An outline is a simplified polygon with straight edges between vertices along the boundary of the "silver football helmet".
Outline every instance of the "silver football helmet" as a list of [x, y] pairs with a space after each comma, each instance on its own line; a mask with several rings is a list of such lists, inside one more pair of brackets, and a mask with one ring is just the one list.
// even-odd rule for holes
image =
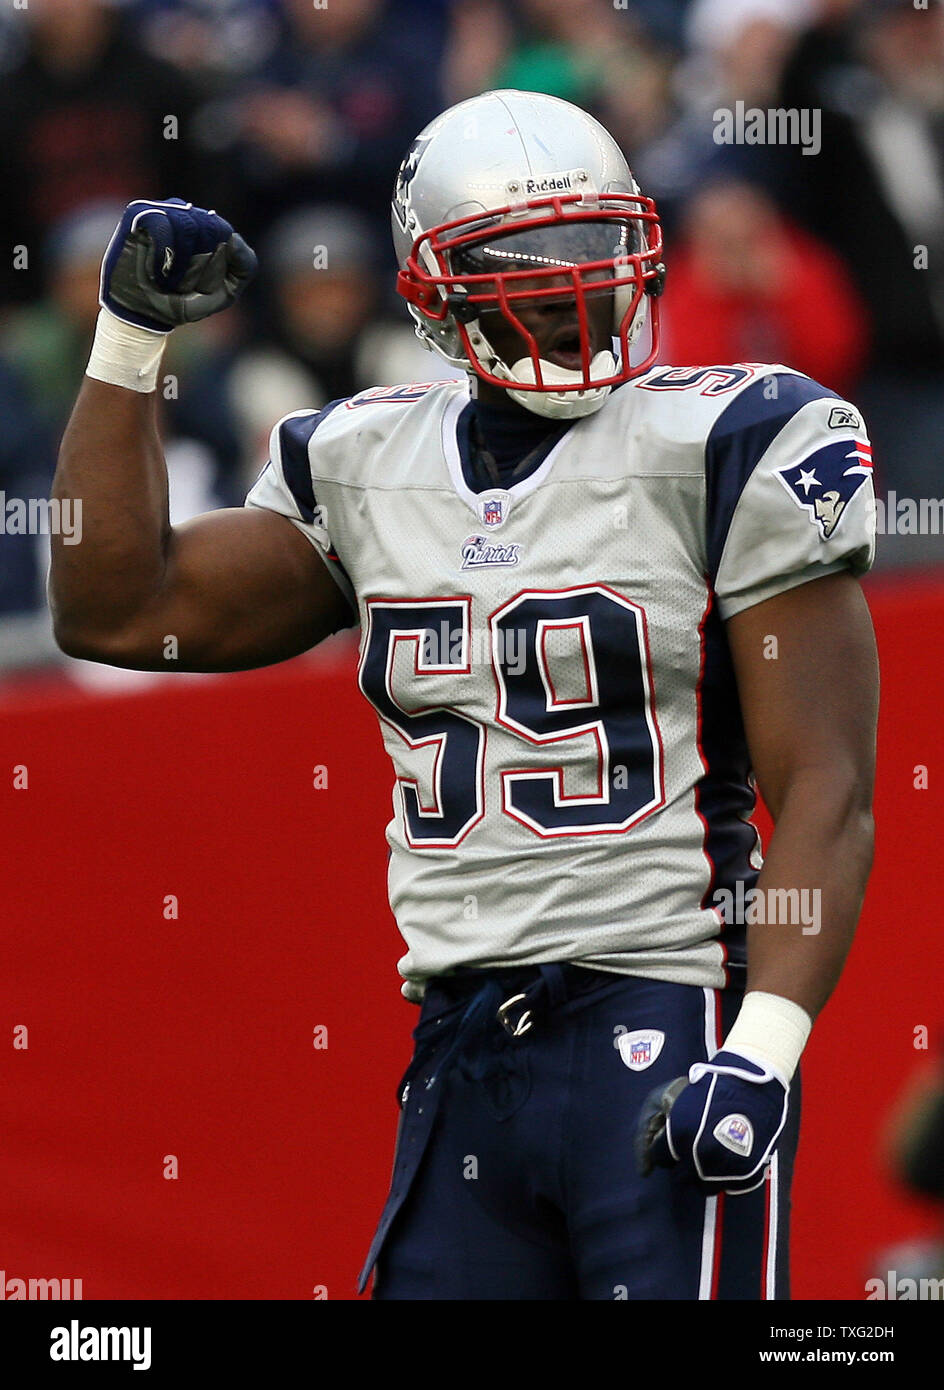
[[[613, 139], [598, 122], [568, 102], [542, 94], [509, 90], [485, 93], [448, 109], [420, 132], [399, 169], [392, 202], [393, 236], [400, 269], [396, 288], [408, 303], [420, 340], [450, 362], [507, 391], [513, 401], [550, 418], [576, 418], [599, 410], [613, 386], [645, 372], [658, 357], [658, 298], [664, 283], [661, 230], [654, 201], [641, 195], [624, 157]], [[549, 304], [577, 310], [569, 341], [542, 356], [535, 336], [520, 316]], [[488, 339], [499, 324], [513, 328], [512, 340], [523, 349], [516, 361], [504, 361]], [[632, 367], [629, 354], [649, 315], [651, 301], [652, 345], [645, 362]], [[591, 330], [591, 320], [600, 325], [599, 296], [613, 303], [607, 342]]]

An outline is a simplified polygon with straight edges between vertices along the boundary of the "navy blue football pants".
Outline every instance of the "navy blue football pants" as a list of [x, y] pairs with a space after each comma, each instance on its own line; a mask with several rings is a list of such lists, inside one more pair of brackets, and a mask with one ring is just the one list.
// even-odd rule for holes
[[[787, 1299], [789, 1194], [799, 1119], [799, 1075], [791, 1089], [789, 1116], [766, 1182], [749, 1195], [706, 1195], [670, 1168], [642, 1177], [635, 1166], [634, 1139], [640, 1108], [649, 1093], [717, 1050], [740, 1008], [740, 989], [714, 990], [555, 964], [521, 969], [463, 972], [429, 982], [416, 1031], [414, 1057], [401, 1083], [402, 1104], [391, 1190], [358, 1287], [363, 1289], [376, 1260], [373, 1298], [394, 1300], [625, 1299]], [[645, 1030], [641, 1046], [619, 1048], [619, 1037]]]

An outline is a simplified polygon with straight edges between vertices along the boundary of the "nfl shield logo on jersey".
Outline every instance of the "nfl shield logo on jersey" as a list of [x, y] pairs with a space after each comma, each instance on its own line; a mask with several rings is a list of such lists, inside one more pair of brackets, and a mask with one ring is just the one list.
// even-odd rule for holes
[[507, 518], [510, 507], [511, 497], [507, 491], [497, 490], [481, 494], [478, 499], [478, 507], [479, 515], [483, 525], [492, 529], [500, 527]]
[[626, 1066], [635, 1071], [640, 1071], [649, 1067], [660, 1055], [665, 1039], [665, 1033], [654, 1029], [642, 1029], [620, 1035], [617, 1040], [620, 1055]]

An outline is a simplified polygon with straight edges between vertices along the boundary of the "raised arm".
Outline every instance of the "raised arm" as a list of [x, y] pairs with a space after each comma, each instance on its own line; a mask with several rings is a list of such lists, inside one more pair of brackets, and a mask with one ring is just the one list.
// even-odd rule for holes
[[243, 669], [288, 659], [351, 622], [349, 605], [309, 540], [286, 518], [256, 509], [214, 511], [173, 529], [169, 524], [167, 474], [157, 426], [154, 382], [165, 335], [176, 323], [202, 317], [231, 303], [252, 271], [255, 258], [222, 219], [178, 205], [131, 204], [106, 256], [103, 278], [103, 312], [89, 369], [61, 445], [52, 497], [81, 503], [81, 539], [77, 545], [53, 535], [49, 595], [57, 641], [68, 654], [136, 669], [210, 671]]

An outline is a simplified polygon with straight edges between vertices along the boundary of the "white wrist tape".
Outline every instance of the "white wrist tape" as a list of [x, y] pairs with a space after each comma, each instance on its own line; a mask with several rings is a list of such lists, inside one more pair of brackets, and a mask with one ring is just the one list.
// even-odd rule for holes
[[812, 1019], [802, 1007], [781, 996], [761, 991], [749, 991], [745, 996], [736, 1020], [722, 1046], [722, 1050], [732, 1050], [759, 1064], [771, 1066], [787, 1084], [791, 1081], [812, 1028]]
[[97, 319], [96, 330], [86, 374], [94, 379], [142, 393], [155, 391], [162, 352], [168, 335], [131, 325], [118, 318], [103, 306]]

